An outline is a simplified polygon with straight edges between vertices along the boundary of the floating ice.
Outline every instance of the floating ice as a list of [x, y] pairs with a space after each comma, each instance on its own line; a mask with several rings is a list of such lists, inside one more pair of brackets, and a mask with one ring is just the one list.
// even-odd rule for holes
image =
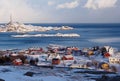
[[32, 35], [28, 34], [20, 35], [10, 35], [13, 37], [21, 37], [19, 38], [24, 37], [80, 37], [80, 35], [75, 33], [66, 34], [58, 33], [56, 34], [38, 34]]

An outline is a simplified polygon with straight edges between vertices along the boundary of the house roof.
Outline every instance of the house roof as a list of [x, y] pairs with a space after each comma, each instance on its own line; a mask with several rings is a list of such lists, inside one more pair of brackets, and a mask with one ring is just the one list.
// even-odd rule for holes
[[64, 57], [68, 58], [72, 58], [74, 56], [70, 55], [65, 55]]

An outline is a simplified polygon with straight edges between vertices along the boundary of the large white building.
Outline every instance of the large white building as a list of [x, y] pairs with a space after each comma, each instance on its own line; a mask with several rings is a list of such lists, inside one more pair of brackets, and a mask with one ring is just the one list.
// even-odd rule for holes
[[120, 52], [117, 53], [113, 56], [109, 57], [109, 63], [112, 64], [120, 64]]

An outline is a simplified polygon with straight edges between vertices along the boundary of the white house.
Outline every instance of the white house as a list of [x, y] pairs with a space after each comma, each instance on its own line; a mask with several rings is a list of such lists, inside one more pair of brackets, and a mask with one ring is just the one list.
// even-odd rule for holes
[[118, 49], [116, 48], [114, 48], [110, 46], [103, 46], [105, 47], [107, 52], [112, 56], [114, 56], [117, 51], [118, 53]]
[[116, 56], [109, 57], [109, 63], [112, 64], [120, 64], [120, 55], [116, 55]]

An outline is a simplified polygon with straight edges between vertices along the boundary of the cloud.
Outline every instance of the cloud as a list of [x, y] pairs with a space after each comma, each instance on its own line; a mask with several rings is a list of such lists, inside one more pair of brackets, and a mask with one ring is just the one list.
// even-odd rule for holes
[[33, 8], [32, 9], [32, 5], [31, 7], [28, 2], [30, 1], [28, 0], [0, 0], [0, 22], [8, 22], [9, 21], [9, 17], [11, 13], [13, 17], [14, 22], [15, 21], [26, 22], [35, 22], [39, 21], [40, 18], [37, 17], [41, 17], [41, 19], [44, 17], [42, 12], [37, 10]]
[[101, 9], [108, 8], [115, 7], [115, 6], [117, 2], [117, 0], [88, 0], [86, 4], [83, 6], [86, 8], [97, 10], [95, 9]]
[[55, 2], [53, 1], [48, 1], [48, 5], [50, 6], [55, 4]]
[[96, 0], [88, 0], [84, 7], [88, 8], [97, 9], [96, 5], [97, 7], [97, 5], [95, 1]]
[[62, 4], [57, 5], [57, 9], [61, 9], [65, 8], [69, 9], [76, 8], [78, 5], [79, 7], [79, 0], [75, 0], [71, 2], [67, 2]]
[[[0, 23], [5, 23], [9, 21], [9, 17], [11, 13], [13, 16], [13, 21], [23, 22], [42, 23], [58, 23], [65, 22], [63, 23], [78, 22], [94, 22], [92, 23], [97, 22], [97, 23], [102, 22], [120, 22], [120, 13], [119, 9], [120, 9], [119, 3], [120, 5], [120, 0], [0, 0]], [[101, 9], [102, 10], [96, 10], [94, 13], [94, 11], [86, 12], [87, 8], [94, 9]], [[105, 8], [109, 8], [111, 9], [107, 9], [103, 10]], [[86, 8], [82, 8], [83, 6], [86, 7]], [[114, 7], [116, 8], [111, 8], [109, 7]], [[68, 9], [67, 11], [65, 10]]]

